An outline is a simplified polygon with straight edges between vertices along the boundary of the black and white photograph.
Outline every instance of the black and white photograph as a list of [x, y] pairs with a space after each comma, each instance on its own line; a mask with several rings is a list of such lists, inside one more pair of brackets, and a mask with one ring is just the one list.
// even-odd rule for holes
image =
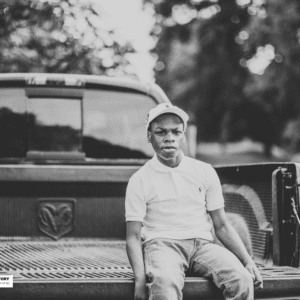
[[0, 300], [284, 300], [300, 300], [300, 0], [0, 0]]

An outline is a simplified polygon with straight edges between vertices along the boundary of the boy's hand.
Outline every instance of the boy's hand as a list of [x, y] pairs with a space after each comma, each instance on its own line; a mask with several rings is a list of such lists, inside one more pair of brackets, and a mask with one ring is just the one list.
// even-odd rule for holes
[[138, 278], [135, 282], [135, 287], [134, 300], [148, 300], [148, 292], [145, 280], [138, 280]]
[[254, 282], [254, 284], [255, 288], [262, 289], [263, 287], [263, 282], [262, 277], [254, 261], [249, 261], [245, 266], [245, 268], [249, 271], [253, 278]]

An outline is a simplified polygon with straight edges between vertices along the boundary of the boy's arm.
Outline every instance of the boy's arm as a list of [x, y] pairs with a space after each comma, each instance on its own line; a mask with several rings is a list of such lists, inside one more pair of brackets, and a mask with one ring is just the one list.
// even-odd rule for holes
[[142, 223], [138, 221], [127, 221], [126, 238], [126, 247], [127, 253], [135, 278], [135, 289], [134, 300], [148, 300], [148, 294], [146, 284], [146, 276], [145, 272], [143, 256], [141, 244], [141, 233]]
[[254, 277], [254, 283], [256, 287], [262, 288], [263, 284], [262, 283], [262, 277], [256, 266], [254, 262], [248, 253], [242, 241], [237, 233], [227, 220], [224, 208], [220, 208], [215, 210], [209, 211], [209, 213], [212, 219], [216, 235], [221, 242], [222, 242], [224, 246], [232, 252], [238, 257], [245, 267]]

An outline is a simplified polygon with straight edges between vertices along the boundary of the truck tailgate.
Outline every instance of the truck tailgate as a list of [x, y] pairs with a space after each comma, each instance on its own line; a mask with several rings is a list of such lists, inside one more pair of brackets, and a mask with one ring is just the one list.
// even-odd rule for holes
[[[13, 288], [0, 289], [0, 299], [11, 298], [67, 298], [74, 299], [86, 298], [109, 299], [133, 299], [134, 277], [128, 261], [123, 240], [87, 239], [68, 239], [57, 241], [42, 240], [34, 241], [27, 239], [17, 240], [0, 243], [1, 262], [0, 267], [0, 274], [13, 275], [14, 279]], [[265, 267], [261, 265], [260, 269], [264, 278], [264, 289], [256, 292], [256, 299], [263, 299], [272, 297], [276, 299], [282, 295], [294, 297], [300, 295], [300, 269], [288, 267]], [[211, 282], [203, 278], [187, 277], [184, 292], [184, 299], [195, 299], [200, 297], [204, 299], [222, 299], [220, 291], [214, 287]]]

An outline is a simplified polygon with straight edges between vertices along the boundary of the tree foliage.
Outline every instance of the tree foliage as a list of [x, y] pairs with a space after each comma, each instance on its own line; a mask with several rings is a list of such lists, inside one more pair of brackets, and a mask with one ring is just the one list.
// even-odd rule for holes
[[133, 48], [128, 42], [121, 41], [113, 31], [101, 28], [101, 15], [98, 9], [88, 1], [72, 0], [15, 0], [0, 3], [0, 72], [39, 72], [60, 73], [105, 74], [110, 76], [123, 75], [134, 75], [126, 56], [127, 53], [135, 52]]
[[[295, 125], [300, 113], [299, 90], [300, 59], [299, 58], [300, 2], [296, 0], [269, 0], [221, 0], [217, 1], [205, 0], [144, 0], [145, 4], [152, 6], [156, 13], [156, 25], [153, 30], [153, 34], [159, 40], [154, 51], [158, 58], [156, 66], [156, 82], [165, 89], [171, 100], [188, 111], [191, 118], [198, 125], [198, 140], [224, 141], [235, 140], [248, 136], [265, 144], [268, 153], [273, 143], [281, 143], [286, 124], [292, 119]], [[260, 53], [269, 54], [269, 66], [259, 74], [251, 72], [250, 64], [253, 60], [258, 65]]]
[[298, 133], [300, 129], [300, 100], [299, 102], [300, 88], [299, 84], [300, 76], [300, 37], [299, 33], [300, 27], [300, 2], [296, 0], [281, 1], [279, 0], [272, 1], [266, 1], [260, 8], [260, 12], [256, 16], [252, 18], [247, 29], [249, 32], [249, 39], [245, 42], [244, 47], [245, 57], [248, 59], [257, 54], [263, 49], [267, 49], [271, 50], [270, 57], [270, 63], [263, 74], [259, 75], [252, 75], [246, 87], [245, 92], [254, 102], [259, 103], [272, 115], [275, 125], [274, 130], [280, 134], [276, 140], [294, 152], [300, 151], [300, 137]]
[[243, 53], [241, 45], [236, 42], [236, 37], [249, 20], [246, 6], [239, 6], [235, 0], [218, 1], [220, 2], [210, 1], [172, 0], [174, 1], [160, 1], [154, 6], [159, 17], [157, 23], [161, 28], [161, 33], [156, 49], [160, 62], [164, 68], [157, 72], [157, 81], [167, 92], [174, 102], [188, 110], [191, 118], [198, 126], [198, 138], [202, 140], [215, 140], [226, 134], [221, 130], [229, 112], [232, 106], [244, 100], [243, 89], [248, 73], [246, 69], [242, 67], [240, 63]]

